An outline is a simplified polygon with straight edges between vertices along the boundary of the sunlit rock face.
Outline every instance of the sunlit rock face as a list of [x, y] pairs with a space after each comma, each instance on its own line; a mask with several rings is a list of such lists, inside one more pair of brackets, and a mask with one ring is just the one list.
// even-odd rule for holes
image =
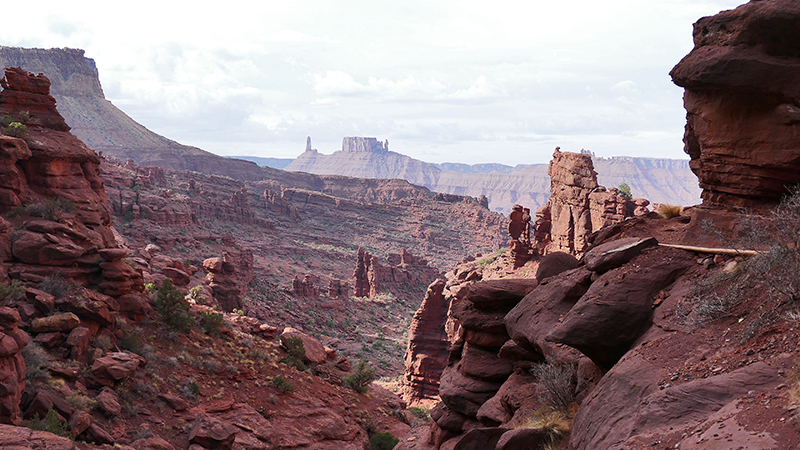
[[800, 2], [773, 0], [750, 2], [735, 9], [700, 19], [694, 26], [693, 36], [695, 47], [671, 72], [674, 83], [685, 88], [684, 102], [687, 112], [685, 150], [691, 157], [691, 168], [699, 178], [704, 204], [708, 206], [747, 207], [773, 203], [786, 193], [787, 187], [800, 182]]

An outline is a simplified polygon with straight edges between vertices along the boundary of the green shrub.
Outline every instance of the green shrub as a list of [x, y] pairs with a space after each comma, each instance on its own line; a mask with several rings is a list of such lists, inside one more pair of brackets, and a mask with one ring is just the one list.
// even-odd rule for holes
[[279, 362], [280, 362], [301, 371], [305, 371], [306, 366], [303, 360], [305, 357], [305, 350], [302, 339], [298, 337], [290, 337], [284, 340], [283, 344], [287, 351], [288, 355], [280, 359]]
[[343, 378], [342, 382], [343, 386], [359, 393], [367, 393], [369, 384], [375, 379], [375, 369], [369, 366], [368, 361], [362, 358], [357, 365], [354, 373]]
[[618, 193], [624, 197], [631, 200], [632, 196], [631, 187], [626, 183], [623, 183], [618, 186]]
[[50, 378], [50, 374], [48, 370], [48, 365], [51, 360], [50, 356], [42, 346], [34, 341], [32, 341], [21, 350], [26, 367], [26, 377], [29, 381], [39, 379], [46, 379]]
[[43, 420], [39, 418], [38, 412], [31, 421], [29, 428], [33, 430], [44, 431], [52, 433], [63, 437], [67, 437], [67, 423], [61, 419], [56, 411], [52, 408], [48, 410], [46, 417]]
[[221, 333], [224, 326], [223, 314], [219, 313], [208, 313], [203, 310], [200, 314], [200, 318], [199, 322], [201, 327], [206, 334], [213, 336], [217, 336]]
[[372, 450], [391, 450], [399, 443], [399, 439], [394, 437], [391, 433], [384, 432], [375, 434], [370, 438], [370, 446]]
[[171, 280], [167, 278], [163, 280], [161, 287], [157, 290], [154, 305], [159, 316], [159, 320], [168, 326], [184, 333], [189, 333], [196, 322], [190, 311], [190, 305], [184, 300], [184, 296], [181, 291], [174, 287]]
[[8, 284], [0, 284], [0, 305], [6, 305], [15, 302], [15, 301], [23, 299], [25, 295], [25, 286], [18, 280], [13, 280]]
[[26, 125], [22, 123], [14, 121], [9, 123], [8, 126], [3, 127], [2, 130], [3, 134], [14, 137], [22, 137], [30, 133]]
[[272, 383], [279, 391], [283, 393], [290, 392], [294, 392], [294, 387], [292, 383], [287, 380], [281, 375], [278, 375], [273, 378]]
[[411, 413], [414, 417], [423, 421], [424, 422], [431, 422], [430, 409], [423, 406], [416, 406], [408, 408]]
[[57, 221], [63, 213], [74, 213], [77, 209], [76, 205], [68, 199], [61, 197], [54, 198], [50, 198], [41, 203], [28, 204], [25, 209], [26, 213], [30, 215], [44, 218], [51, 221]]
[[138, 354], [141, 350], [144, 345], [144, 339], [139, 332], [135, 330], [129, 331], [124, 331], [122, 336], [117, 341], [117, 345], [120, 349], [129, 351]]

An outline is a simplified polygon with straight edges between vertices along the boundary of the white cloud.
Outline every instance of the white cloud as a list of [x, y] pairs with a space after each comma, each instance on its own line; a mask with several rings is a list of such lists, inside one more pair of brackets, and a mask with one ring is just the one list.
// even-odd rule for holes
[[342, 136], [360, 133], [392, 141], [392, 150], [441, 155], [441, 160], [480, 159], [482, 154], [512, 164], [547, 161], [555, 145], [592, 149], [598, 152], [635, 152], [682, 157], [682, 130], [685, 119], [680, 89], [672, 85], [667, 72], [691, 49], [691, 24], [702, 16], [735, 7], [744, 0], [627, 0], [555, 2], [523, 2], [516, 0], [409, 0], [405, 2], [376, 2], [345, 0], [294, 0], [290, 2], [168, 2], [148, 0], [109, 7], [105, 2], [41, 0], [36, 6], [47, 13], [6, 21], [0, 29], [1, 45], [85, 48], [87, 56], [95, 59], [108, 98], [147, 127], [178, 141], [220, 152], [238, 149], [296, 155], [302, 151], [308, 134], [321, 150], [337, 150]]

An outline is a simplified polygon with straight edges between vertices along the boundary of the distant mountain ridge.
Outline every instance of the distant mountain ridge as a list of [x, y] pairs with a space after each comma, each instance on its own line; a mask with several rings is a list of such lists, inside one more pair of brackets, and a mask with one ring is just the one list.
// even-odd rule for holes
[[[519, 165], [515, 167], [499, 164], [481, 164], [471, 165], [455, 163], [434, 164], [421, 161], [386, 149], [376, 149], [362, 143], [366, 139], [378, 141], [374, 138], [344, 137], [342, 150], [329, 155], [320, 153], [308, 143], [305, 151], [287, 167], [287, 171], [304, 172], [322, 175], [342, 175], [361, 178], [400, 178], [438, 192], [479, 197], [486, 194], [492, 211], [508, 213], [514, 203], [518, 203], [534, 209], [545, 204], [550, 194], [550, 179], [548, 173], [548, 164]], [[700, 202], [700, 189], [696, 177], [689, 168], [689, 160], [626, 157], [593, 158], [599, 182], [606, 187], [615, 187], [627, 182], [635, 197], [648, 198], [651, 202], [681, 205], [692, 205]]]

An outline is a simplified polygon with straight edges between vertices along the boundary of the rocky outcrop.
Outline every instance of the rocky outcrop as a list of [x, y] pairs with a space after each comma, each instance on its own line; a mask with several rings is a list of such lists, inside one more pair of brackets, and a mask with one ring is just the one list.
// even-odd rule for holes
[[[526, 249], [534, 249], [541, 254], [552, 252], [564, 252], [581, 257], [589, 245], [589, 236], [600, 229], [620, 222], [629, 217], [642, 216], [648, 213], [648, 199], [630, 199], [618, 193], [617, 188], [607, 189], [597, 184], [597, 174], [594, 170], [591, 155], [587, 153], [576, 153], [562, 152], [557, 146], [550, 164], [549, 172], [551, 179], [551, 194], [547, 204], [536, 211], [534, 221], [534, 242], [526, 246], [512, 241], [511, 250], [524, 256]], [[525, 220], [529, 223], [531, 219], [529, 213]], [[514, 222], [514, 212], [512, 212], [512, 225]], [[521, 217], [517, 220], [522, 223]]]
[[444, 295], [445, 281], [440, 279], [431, 283], [419, 308], [412, 319], [408, 334], [408, 345], [404, 356], [405, 370], [402, 382], [402, 391], [401, 396], [408, 405], [414, 405], [425, 399], [434, 399], [438, 394], [440, 376], [447, 363], [449, 353], [447, 337], [442, 318], [446, 316], [449, 304]]
[[206, 280], [213, 293], [214, 298], [224, 312], [230, 312], [235, 309], [242, 310], [242, 299], [243, 295], [241, 286], [246, 284], [242, 279], [242, 274], [251, 276], [253, 259], [252, 251], [240, 251], [240, 258], [235, 258], [227, 252], [221, 257], [209, 258], [203, 261], [203, 268], [207, 271]]
[[685, 150], [691, 157], [690, 167], [699, 178], [704, 205], [716, 207], [750, 207], [776, 203], [787, 191], [787, 187], [800, 183], [800, 136], [797, 131], [800, 123], [800, 77], [797, 70], [800, 65], [800, 54], [797, 49], [797, 28], [800, 23], [800, 5], [794, 2], [773, 0], [769, 1], [752, 1], [735, 9], [700, 19], [693, 29], [694, 48], [670, 73], [675, 83], [685, 89], [684, 102], [687, 112]]
[[7, 272], [11, 277], [31, 282], [38, 282], [51, 273], [60, 272], [66, 277], [84, 285], [92, 285], [111, 295], [120, 295], [143, 290], [142, 278], [122, 260], [126, 253], [119, 249], [111, 228], [111, 217], [99, 171], [100, 158], [73, 135], [56, 109], [55, 100], [48, 94], [49, 80], [43, 75], [35, 76], [17, 68], [5, 69], [6, 76], [0, 83], [5, 88], [0, 94], [0, 114], [25, 122], [28, 133], [19, 132], [20, 138], [3, 137], [0, 152], [5, 172], [0, 188], [0, 211], [7, 212], [14, 208], [17, 215], [11, 222], [19, 222], [16, 234], [10, 245], [11, 255]]
[[26, 366], [21, 351], [30, 342], [27, 334], [18, 328], [20, 317], [16, 310], [6, 307], [0, 307], [0, 423], [18, 425], [21, 420], [20, 402], [25, 386]]
[[381, 264], [378, 258], [372, 255], [363, 248], [359, 248], [357, 254], [357, 264], [353, 274], [354, 296], [359, 297], [374, 297], [385, 290], [389, 285], [420, 282], [426, 283], [436, 278], [438, 270], [428, 265], [426, 259], [417, 259], [404, 248], [399, 256], [390, 254], [387, 257], [389, 264], [394, 263], [394, 266], [385, 266]]

